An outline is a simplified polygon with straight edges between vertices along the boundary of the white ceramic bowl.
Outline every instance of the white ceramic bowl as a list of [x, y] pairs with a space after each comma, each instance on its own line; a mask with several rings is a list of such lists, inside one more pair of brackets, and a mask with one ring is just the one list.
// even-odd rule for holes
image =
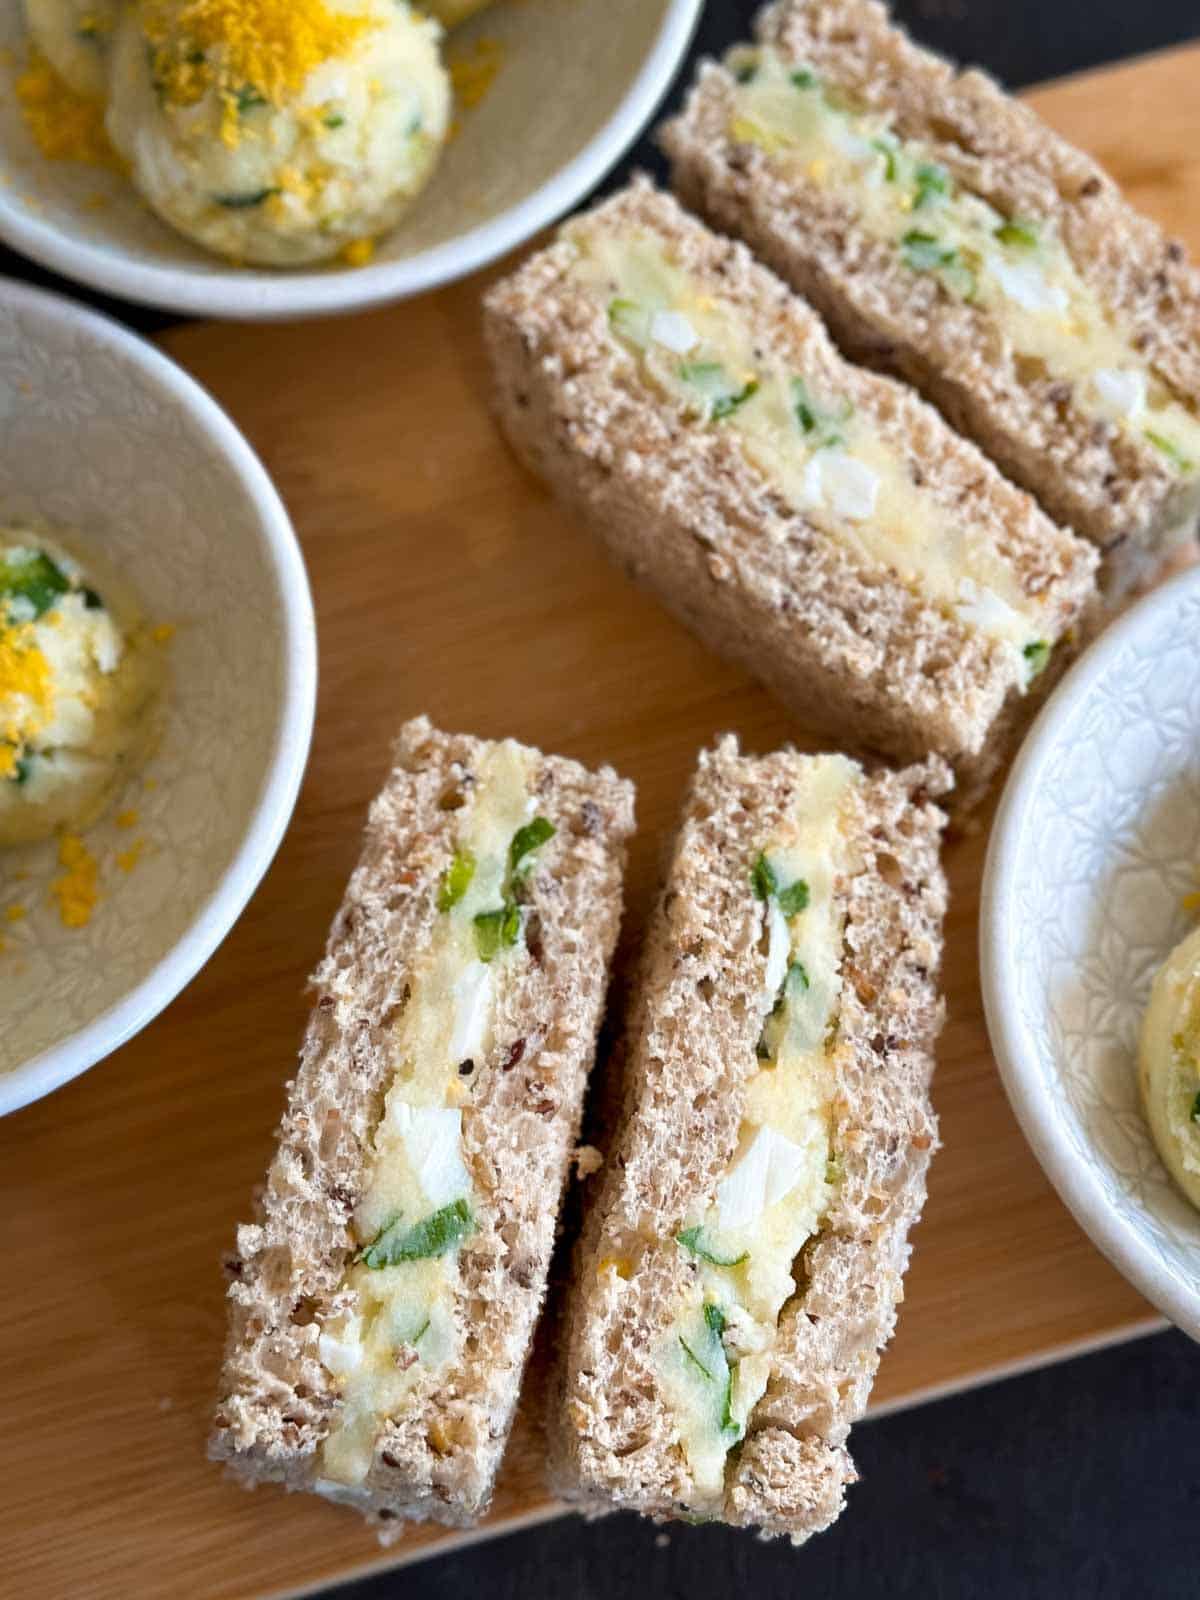
[[[86, 928], [65, 928], [48, 893], [58, 871], [54, 844], [0, 852], [0, 1114], [29, 1102], [85, 1070], [146, 1024], [194, 975], [229, 931], [275, 853], [294, 806], [311, 739], [316, 679], [315, 622], [303, 563], [285, 509], [259, 462], [231, 422], [201, 388], [154, 349], [114, 324], [58, 298], [0, 279], [0, 524], [35, 517], [69, 530], [135, 587], [147, 619], [173, 623], [163, 738], [143, 774], [133, 776], [111, 813], [85, 835], [101, 871], [101, 898]], [[137, 865], [126, 871], [117, 859], [142, 839]], [[131, 808], [137, 825], [119, 828], [114, 816]], [[25, 910], [20, 921], [6, 917], [13, 905]]]
[[459, 133], [448, 147], [431, 183], [397, 231], [382, 241], [370, 267], [335, 267], [287, 273], [232, 267], [190, 245], [151, 215], [123, 177], [45, 158], [33, 146], [11, 88], [26, 56], [21, 0], [4, 0], [0, 7], [0, 133], [0, 238], [37, 261], [96, 289], [182, 313], [265, 319], [345, 312], [401, 298], [460, 277], [514, 248], [566, 212], [603, 177], [643, 129], [683, 57], [703, 0], [530, 0], [498, 4], [454, 35], [451, 48], [468, 56], [481, 38], [500, 45], [499, 72], [478, 105], [461, 112]]
[[1076, 664], [1044, 708], [1013, 769], [995, 823], [986, 865], [981, 920], [982, 979], [990, 1034], [1011, 1103], [1035, 1154], [1076, 1218], [1103, 1252], [1154, 1304], [1193, 1337], [1200, 1337], [1200, 1216], [1174, 1187], [1157, 1155], [1140, 1108], [1135, 1057], [1141, 1020], [1155, 970], [1193, 922], [1180, 902], [1195, 887], [1200, 859], [1200, 570], [1192, 569], [1135, 606]]

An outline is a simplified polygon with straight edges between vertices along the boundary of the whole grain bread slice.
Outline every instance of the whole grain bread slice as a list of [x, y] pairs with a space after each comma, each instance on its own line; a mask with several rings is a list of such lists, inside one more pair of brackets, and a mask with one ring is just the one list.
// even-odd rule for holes
[[[651, 923], [625, 1042], [624, 1106], [577, 1250], [572, 1289], [563, 1314], [557, 1407], [552, 1414], [551, 1479], [557, 1492], [588, 1509], [632, 1508], [656, 1517], [689, 1516], [695, 1505], [695, 1483], [652, 1354], [694, 1262], [676, 1241], [685, 1219], [710, 1203], [737, 1144], [747, 1085], [755, 1073], [763, 982], [762, 905], [752, 893], [748, 867], [791, 801], [805, 757], [790, 751], [750, 758], [728, 736], [699, 760], [663, 893]], [[949, 778], [935, 759], [919, 767], [863, 775], [853, 790], [847, 827], [858, 865], [834, 889], [845, 913], [837, 1086], [832, 1104], [831, 1149], [841, 1172], [829, 1210], [793, 1268], [797, 1290], [780, 1317], [769, 1383], [726, 1467], [722, 1519], [801, 1541], [837, 1517], [855, 1472], [845, 1445], [850, 1426], [864, 1411], [881, 1352], [892, 1332], [910, 1248], [907, 1234], [921, 1211], [937, 1131], [928, 1091], [943, 1008], [937, 989], [946, 889], [938, 858], [944, 816], [934, 802]]]
[[[783, 163], [730, 129], [736, 81], [726, 66], [704, 62], [682, 113], [660, 130], [676, 193], [715, 226], [742, 239], [823, 314], [840, 345], [851, 357], [910, 380], [1055, 517], [1104, 551], [1103, 583], [1114, 599], [1157, 571], [1175, 541], [1195, 538], [1200, 482], [1180, 476], [1155, 446], [1079, 408], [1072, 386], [1014, 351], [985, 307], [946, 293], [932, 273], [913, 274], [895, 249], [868, 234], [845, 196], [797, 163]], [[1053, 220], [1079, 273], [1161, 380], [1192, 412], [1200, 409], [1200, 277], [1177, 242], [1127, 204], [1105, 171], [977, 69], [963, 71], [911, 42], [875, 0], [781, 0], [758, 14], [755, 36], [870, 110], [890, 113], [900, 136], [921, 139], [963, 188], [992, 203], [1004, 216]]]
[[[476, 1196], [475, 1230], [460, 1247], [461, 1288], [455, 1311], [465, 1335], [458, 1365], [418, 1382], [403, 1410], [380, 1430], [366, 1483], [351, 1499], [394, 1536], [405, 1518], [469, 1524], [485, 1509], [509, 1429], [546, 1282], [559, 1206], [579, 1125], [621, 910], [625, 847], [633, 825], [633, 788], [607, 768], [592, 772], [573, 761], [531, 751], [536, 808], [557, 830], [525, 879], [527, 948], [499, 1000], [490, 1053], [476, 1068], [462, 1117], [463, 1156]], [[358, 1245], [350, 1224], [364, 1182], [364, 1165], [393, 1070], [389, 1038], [438, 913], [437, 888], [454, 854], [456, 831], [474, 803], [474, 773], [488, 745], [476, 738], [439, 732], [422, 717], [405, 724], [395, 747], [395, 766], [370, 811], [364, 847], [312, 983], [317, 994], [255, 1223], [239, 1228], [229, 1287], [230, 1324], [211, 1451], [249, 1484], [272, 1480], [294, 1489], [314, 1488], [320, 1447], [341, 1404], [338, 1382], [317, 1356], [322, 1323], [337, 1310], [338, 1287]]]
[[[1079, 641], [1079, 626], [1094, 597], [1095, 552], [1051, 521], [908, 388], [842, 360], [817, 315], [740, 246], [716, 235], [643, 179], [564, 229], [558, 241], [491, 290], [485, 301], [485, 327], [495, 375], [499, 419], [518, 456], [586, 520], [610, 554], [716, 651], [746, 666], [806, 723], [826, 727], [852, 746], [911, 762], [936, 752], [955, 767], [960, 810], [976, 800]], [[635, 360], [612, 335], [604, 306], [572, 280], [573, 230], [579, 227], [656, 234], [693, 279], [739, 309], [764, 343], [786, 355], [798, 373], [850, 400], [904, 456], [934, 503], [993, 543], [1028, 594], [1044, 597], [1052, 668], [1025, 694], [1014, 653], [917, 596], [890, 568], [870, 563], [789, 505], [728, 430], [706, 426], [639, 376]]]

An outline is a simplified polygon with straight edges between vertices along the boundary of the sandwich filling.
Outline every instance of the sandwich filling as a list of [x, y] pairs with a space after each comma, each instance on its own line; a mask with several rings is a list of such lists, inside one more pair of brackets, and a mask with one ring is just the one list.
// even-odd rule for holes
[[1087, 416], [1111, 424], [1158, 452], [1166, 466], [1181, 478], [1200, 477], [1200, 420], [1180, 401], [1117, 325], [1078, 271], [1052, 218], [1008, 217], [958, 183], [924, 142], [897, 134], [891, 114], [857, 109], [845, 94], [807, 66], [788, 61], [772, 48], [738, 47], [726, 60], [735, 81], [729, 135], [735, 142], [757, 145], [772, 162], [835, 194], [869, 235], [894, 249], [911, 273], [934, 275], [948, 296], [980, 308], [992, 319], [1016, 357], [1019, 372], [1071, 385], [1071, 402]]
[[581, 223], [568, 230], [577, 252], [571, 275], [605, 304], [610, 334], [637, 361], [642, 377], [694, 414], [696, 425], [729, 430], [752, 463], [795, 510], [865, 564], [886, 569], [924, 602], [1010, 652], [1017, 683], [1026, 688], [1048, 660], [1052, 628], [1043, 596], [1025, 593], [1018, 574], [981, 530], [935, 497], [903, 450], [881, 437], [872, 419], [764, 342], [739, 307], [672, 261], [665, 240], [646, 229], [615, 232]]
[[374, 1137], [352, 1226], [358, 1243], [319, 1334], [319, 1357], [340, 1388], [341, 1404], [320, 1452], [317, 1487], [336, 1496], [363, 1484], [386, 1421], [400, 1414], [416, 1384], [453, 1366], [465, 1334], [456, 1307], [461, 1285], [460, 1250], [476, 1227], [477, 1198], [462, 1137], [471, 1091], [491, 1048], [497, 1008], [525, 962], [526, 878], [555, 828], [535, 811], [531, 793], [532, 757], [519, 746], [507, 741], [490, 748], [479, 764], [453, 855], [434, 890], [438, 910], [431, 940], [414, 969], [391, 1037], [393, 1072]]
[[756, 1065], [746, 1084], [736, 1151], [714, 1195], [702, 1198], [673, 1241], [692, 1269], [690, 1283], [658, 1348], [658, 1371], [696, 1490], [693, 1509], [703, 1514], [721, 1512], [729, 1451], [744, 1437], [752, 1411], [767, 1387], [780, 1314], [797, 1292], [797, 1260], [805, 1244], [819, 1231], [838, 1182], [838, 1163], [831, 1136], [838, 1075], [838, 1026], [844, 917], [839, 881], [855, 868], [855, 854], [844, 824], [844, 805], [861, 772], [843, 756], [825, 756], [807, 761], [790, 813], [747, 868], [747, 890], [761, 902], [764, 966]]

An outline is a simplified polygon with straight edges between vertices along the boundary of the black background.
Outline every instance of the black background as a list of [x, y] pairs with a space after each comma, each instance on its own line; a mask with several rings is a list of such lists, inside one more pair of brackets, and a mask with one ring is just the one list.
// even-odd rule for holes
[[[476, 1595], [515, 1600], [546, 1596], [599, 1600], [642, 1595], [683, 1600], [822, 1600], [829, 1595], [864, 1600], [944, 1600], [983, 1596], [1103, 1600], [1139, 1596], [1200, 1598], [1200, 1351], [1173, 1331], [858, 1427], [853, 1447], [861, 1477], [841, 1522], [800, 1551], [718, 1527], [660, 1529], [627, 1515], [587, 1524], [571, 1517], [332, 1592], [336, 1600], [470, 1600]], [[924, 43], [989, 68], [1013, 88], [1200, 36], [1200, 0], [912, 0], [893, 9]], [[744, 34], [756, 6], [748, 0], [708, 0], [691, 57], [721, 50]], [[166, 325], [162, 315], [85, 295], [145, 332]], [[80, 292], [0, 249], [0, 271]], [[604, 188], [613, 187], [633, 164], [659, 170], [654, 150], [645, 140]], [[669, 98], [674, 103], [690, 69], [685, 67]]]

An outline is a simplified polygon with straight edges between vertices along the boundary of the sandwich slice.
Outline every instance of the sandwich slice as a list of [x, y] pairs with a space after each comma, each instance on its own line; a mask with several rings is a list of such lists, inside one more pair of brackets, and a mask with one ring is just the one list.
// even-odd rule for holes
[[936, 991], [946, 893], [939, 862], [944, 765], [869, 773], [842, 755], [744, 757], [729, 737], [701, 758], [647, 945], [626, 1048], [625, 1104], [583, 1232], [562, 1331], [561, 1393], [552, 1445], [552, 1483], [565, 1498], [593, 1509], [626, 1507], [661, 1518], [716, 1519], [801, 1541], [836, 1518], [854, 1473], [845, 1438], [868, 1398], [882, 1347], [890, 1336], [937, 1131], [928, 1092], [942, 1007]]
[[1175, 544], [1194, 540], [1200, 499], [1200, 281], [1179, 244], [1126, 204], [1105, 172], [977, 70], [962, 72], [913, 44], [874, 0], [783, 0], [759, 13], [755, 44], [731, 49], [723, 64], [704, 63], [683, 113], [661, 132], [678, 195], [717, 227], [740, 237], [822, 313], [846, 353], [910, 380], [1058, 520], [1093, 542], [1105, 554], [1103, 582], [1114, 598], [1155, 573]]
[[371, 810], [365, 845], [314, 980], [317, 995], [256, 1223], [239, 1228], [229, 1293], [230, 1327], [211, 1452], [250, 1484], [271, 1480], [352, 1504], [393, 1535], [404, 1518], [469, 1524], [486, 1508], [545, 1288], [558, 1210], [574, 1148], [620, 913], [624, 849], [632, 827], [633, 787], [606, 768], [597, 772], [524, 746], [441, 733], [419, 718], [401, 730], [394, 769]]
[[1094, 596], [1095, 551], [1056, 525], [908, 388], [842, 360], [817, 315], [739, 245], [720, 238], [644, 180], [566, 225], [557, 242], [489, 292], [485, 314], [502, 425], [519, 456], [587, 519], [609, 552], [713, 648], [746, 666], [804, 720], [907, 763], [937, 753], [957, 770], [962, 806], [976, 798], [1042, 694], [1076, 647], [1079, 622]]

